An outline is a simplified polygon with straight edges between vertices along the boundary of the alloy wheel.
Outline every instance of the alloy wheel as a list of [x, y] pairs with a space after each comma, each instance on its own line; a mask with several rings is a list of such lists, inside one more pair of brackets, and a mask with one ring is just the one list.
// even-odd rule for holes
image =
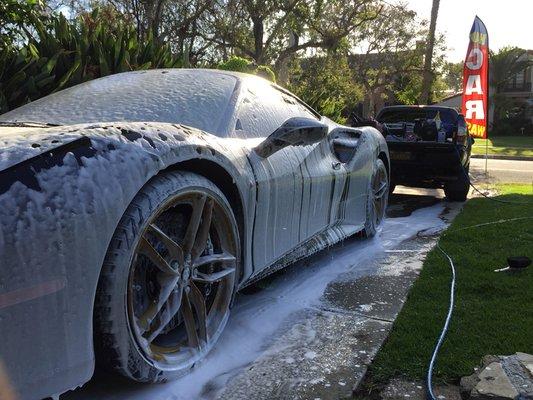
[[230, 218], [226, 210], [208, 192], [192, 191], [178, 195], [166, 202], [149, 220], [139, 238], [132, 260], [128, 284], [127, 303], [130, 330], [146, 358], [159, 368], [181, 369], [201, 358], [214, 344], [227, 320], [235, 283], [238, 252], [237, 239], [234, 235]]
[[376, 227], [380, 225], [384, 217], [387, 205], [389, 188], [388, 180], [387, 176], [387, 172], [383, 164], [379, 163], [373, 174], [371, 183], [372, 197], [373, 216], [374, 220], [374, 226]]

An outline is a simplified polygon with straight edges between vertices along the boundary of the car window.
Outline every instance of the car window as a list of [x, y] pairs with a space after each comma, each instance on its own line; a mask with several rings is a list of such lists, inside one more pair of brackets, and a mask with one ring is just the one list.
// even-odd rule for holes
[[287, 92], [284, 91], [274, 86], [273, 88], [278, 91], [282, 93], [282, 96], [285, 102], [289, 104], [294, 107], [294, 111], [299, 115], [296, 116], [309, 118], [319, 120], [321, 116], [317, 112], [311, 109], [310, 107], [303, 103], [296, 97]]
[[257, 78], [249, 78], [245, 83], [237, 113], [235, 125], [235, 135], [242, 137], [266, 137], [272, 133], [284, 123], [288, 119], [292, 117], [304, 117], [318, 119], [315, 115], [294, 97], [278, 89], [267, 81]]

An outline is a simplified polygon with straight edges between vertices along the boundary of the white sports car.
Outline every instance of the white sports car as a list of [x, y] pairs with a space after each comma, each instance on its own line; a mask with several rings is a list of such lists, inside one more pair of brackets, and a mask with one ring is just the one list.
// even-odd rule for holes
[[212, 348], [226, 325], [235, 291], [284, 266], [358, 232], [372, 237], [384, 217], [389, 185], [389, 157], [386, 142], [378, 131], [372, 127], [350, 128], [324, 118], [290, 92], [256, 76], [215, 70], [172, 69], [131, 72], [105, 77], [52, 94], [0, 116], [0, 361], [20, 398], [37, 399], [64, 392], [87, 382], [93, 374], [95, 361], [139, 382], [153, 382], [173, 379], [189, 371]]

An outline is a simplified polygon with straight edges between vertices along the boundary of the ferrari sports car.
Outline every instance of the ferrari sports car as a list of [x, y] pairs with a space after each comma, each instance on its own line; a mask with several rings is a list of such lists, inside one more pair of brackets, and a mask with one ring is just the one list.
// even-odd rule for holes
[[53, 94], [0, 116], [0, 365], [21, 399], [40, 399], [76, 388], [91, 379], [96, 363], [140, 382], [161, 382], [181, 376], [191, 370], [216, 343], [227, 322], [235, 292], [278, 269], [355, 234], [374, 235], [383, 218], [388, 197], [389, 157], [385, 138], [373, 127], [343, 127], [320, 115], [290, 92], [261, 78], [249, 75], [215, 70], [168, 69], [122, 73], [91, 81]]

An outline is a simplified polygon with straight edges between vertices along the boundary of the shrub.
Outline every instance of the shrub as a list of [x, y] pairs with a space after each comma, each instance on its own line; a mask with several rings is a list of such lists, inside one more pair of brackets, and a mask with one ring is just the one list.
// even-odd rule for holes
[[34, 21], [35, 36], [29, 37], [26, 43], [19, 49], [12, 46], [7, 47], [0, 52], [0, 112], [4, 112], [41, 97], [70, 86], [86, 81], [111, 74], [133, 70], [153, 68], [168, 68], [182, 65], [180, 60], [173, 56], [169, 46], [157, 44], [151, 35], [145, 40], [139, 41], [134, 27], [122, 22], [118, 18], [114, 24], [107, 24], [107, 18], [99, 18], [100, 9], [96, 9], [90, 13], [83, 14], [74, 21], [70, 22], [62, 15], [50, 17], [50, 22]]
[[524, 129], [523, 134], [529, 136], [533, 136], [533, 124], [529, 118], [502, 118], [501, 120], [495, 121], [490, 132], [491, 135], [502, 136], [515, 136], [522, 135], [522, 128]]
[[270, 67], [263, 65], [258, 66], [253, 62], [241, 57], [236, 56], [232, 56], [226, 61], [218, 64], [217, 68], [223, 70], [239, 72], [253, 74], [260, 76], [273, 82], [275, 82], [276, 78], [274, 73]]
[[227, 61], [219, 63], [217, 67], [218, 69], [246, 73], [251, 73], [253, 69], [253, 63], [250, 61], [244, 58], [236, 56], [231, 56]]
[[345, 55], [341, 54], [329, 54], [324, 57], [316, 57], [302, 60], [297, 64], [292, 73], [293, 77], [289, 88], [297, 95], [322, 114], [340, 123], [345, 123], [350, 113], [355, 107], [362, 97], [362, 89], [355, 83]]

